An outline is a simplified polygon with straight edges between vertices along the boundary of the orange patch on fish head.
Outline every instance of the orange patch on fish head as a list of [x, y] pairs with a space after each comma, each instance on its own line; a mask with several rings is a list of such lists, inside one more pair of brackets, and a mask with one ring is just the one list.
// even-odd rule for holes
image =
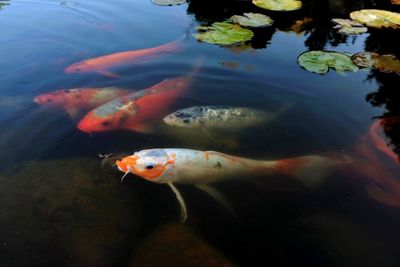
[[[161, 183], [165, 183], [169, 181], [173, 178], [175, 167], [175, 160], [171, 159], [165, 158], [166, 154], [151, 154], [153, 152], [159, 152], [155, 150], [145, 150], [134, 154], [134, 155], [126, 157], [121, 160], [116, 162], [117, 166], [123, 173], [130, 172], [140, 177], [152, 182]], [[148, 152], [151, 152], [149, 155]]]

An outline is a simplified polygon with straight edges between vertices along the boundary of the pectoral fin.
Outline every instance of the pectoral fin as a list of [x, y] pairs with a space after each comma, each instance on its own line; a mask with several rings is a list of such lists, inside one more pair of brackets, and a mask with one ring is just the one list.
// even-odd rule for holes
[[207, 193], [208, 194], [219, 203], [228, 211], [233, 215], [235, 216], [236, 215], [234, 210], [233, 208], [224, 196], [215, 188], [211, 186], [204, 184], [199, 184], [194, 186], [198, 187], [197, 188]]
[[66, 107], [65, 109], [68, 114], [69, 115], [71, 119], [76, 119], [80, 114], [81, 113], [79, 109], [74, 108], [70, 108]]
[[144, 133], [154, 133], [154, 131], [155, 131], [153, 126], [148, 124], [138, 124], [136, 123], [135, 125], [129, 126], [127, 128], [133, 131]]
[[185, 202], [182, 196], [177, 188], [170, 182], [171, 183], [167, 183], [175, 194], [178, 201], [180, 205], [181, 210], [180, 213], [181, 222], [185, 222], [187, 218], [187, 210]]
[[105, 70], [97, 70], [97, 72], [105, 76], [112, 78], [120, 78], [121, 76], [115, 73], [110, 72]]

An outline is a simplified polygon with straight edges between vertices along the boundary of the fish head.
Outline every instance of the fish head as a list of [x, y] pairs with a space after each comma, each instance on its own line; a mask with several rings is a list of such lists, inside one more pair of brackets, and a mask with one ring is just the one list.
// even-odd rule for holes
[[78, 73], [91, 71], [92, 67], [91, 65], [84, 61], [80, 62], [78, 62], [71, 65], [64, 69], [65, 73]]
[[68, 95], [72, 89], [61, 89], [63, 90], [59, 90], [52, 92], [48, 93], [39, 95], [35, 97], [34, 96], [33, 102], [40, 105], [41, 105], [62, 106], [66, 101]]
[[88, 133], [97, 132], [101, 132], [117, 130], [126, 128], [125, 125], [129, 118], [133, 118], [137, 113], [137, 111], [134, 103], [130, 102], [126, 104], [120, 99], [117, 99], [102, 105], [91, 111], [78, 123], [77, 128], [83, 131]]
[[189, 128], [194, 127], [197, 121], [196, 122], [195, 116], [189, 111], [191, 110], [187, 110], [183, 109], [185, 110], [179, 110], [173, 113], [168, 115], [163, 119], [166, 124], [172, 126], [182, 127]]
[[116, 164], [119, 170], [125, 173], [132, 173], [140, 177], [152, 182], [159, 183], [167, 183], [172, 181], [176, 172], [175, 159], [175, 154], [170, 156], [164, 149], [151, 149], [147, 150], [144, 150], [137, 152], [130, 156], [121, 159], [116, 161]]
[[366, 68], [372, 67], [373, 65], [373, 54], [370, 52], [361, 52], [356, 54], [351, 57], [353, 63], [359, 67]]

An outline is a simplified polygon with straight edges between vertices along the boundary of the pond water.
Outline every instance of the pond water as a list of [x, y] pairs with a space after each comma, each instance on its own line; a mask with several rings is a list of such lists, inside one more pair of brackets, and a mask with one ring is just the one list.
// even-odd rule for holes
[[[364, 35], [344, 36], [333, 29], [332, 18], [348, 18], [350, 12], [366, 8], [384, 9], [399, 12], [400, 8], [387, 1], [304, 0], [303, 9], [291, 12], [275, 12], [259, 9], [247, 1], [192, 1], [178, 6], [156, 6], [149, 0], [83, 1], [12, 0], [0, 2], [1, 45], [0, 66], [0, 266], [291, 266], [400, 266], [400, 175], [399, 162], [377, 147], [370, 132], [371, 125], [380, 118], [400, 116], [399, 77], [396, 73], [385, 73], [375, 69], [362, 69], [356, 72], [339, 73], [332, 69], [324, 75], [308, 72], [297, 64], [298, 55], [310, 50], [334, 51], [352, 54], [364, 51], [400, 56], [400, 36], [398, 30], [369, 29]], [[179, 205], [168, 185], [151, 183], [131, 174], [120, 184], [122, 173], [100, 165], [99, 153], [131, 153], [144, 149], [162, 147], [212, 150], [232, 155], [261, 160], [274, 160], [306, 155], [340, 155], [350, 161], [333, 169], [311, 185], [283, 175], [273, 175], [237, 177], [214, 184], [235, 210], [232, 215], [210, 196], [190, 185], [177, 185], [188, 205], [188, 221], [179, 226]], [[134, 90], [147, 88], [163, 80], [187, 75], [197, 68], [192, 85], [172, 103], [160, 118], [155, 132], [144, 133], [127, 130], [87, 133], [76, 128], [85, 114], [81, 113], [71, 118], [65, 110], [36, 104], [33, 97], [60, 89], [113, 86]], [[178, 109], [199, 105], [248, 107], [275, 113], [275, 117], [267, 123], [237, 131], [208, 132], [167, 126], [161, 118]], [[262, 13], [274, 18], [274, 26], [255, 30], [252, 41], [240, 45], [220, 46], [197, 41], [193, 36], [198, 25], [206, 25], [249, 11]], [[97, 72], [65, 73], [65, 68], [76, 62], [117, 52], [154, 47], [177, 40], [183, 45], [180, 49], [165, 56], [133, 64], [125, 64], [113, 69], [119, 76], [111, 77]], [[400, 126], [390, 122], [378, 128], [378, 136], [392, 153], [400, 152]]]

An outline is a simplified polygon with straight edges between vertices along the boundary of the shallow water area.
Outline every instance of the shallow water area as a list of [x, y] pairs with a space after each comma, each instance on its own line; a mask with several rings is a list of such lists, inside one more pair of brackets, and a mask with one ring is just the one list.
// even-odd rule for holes
[[[349, 56], [365, 51], [392, 55], [400, 59], [400, 30], [368, 28], [368, 32], [358, 35], [343, 35], [333, 28], [332, 18], [349, 18], [350, 12], [362, 9], [382, 9], [400, 13], [400, 8], [389, 1], [374, 2], [368, 1], [304, 0], [302, 9], [289, 12], [275, 12], [257, 8], [249, 1], [193, 1], [177, 6], [157, 6], [149, 0], [85, 1], [11, 0], [0, 2], [1, 45], [0, 66], [0, 266], [267, 266], [399, 266], [398, 248], [400, 244], [400, 167], [395, 155], [400, 155], [400, 101], [398, 87], [400, 76], [394, 72], [382, 72], [377, 69], [363, 68], [353, 72], [339, 72], [331, 67], [324, 75], [311, 72], [298, 65], [298, 57], [308, 51], [319, 50], [345, 53]], [[177, 185], [188, 206], [188, 219], [183, 225], [179, 221], [179, 205], [168, 185], [152, 183], [131, 174], [121, 183], [122, 172], [117, 171], [111, 160], [102, 166], [99, 154], [118, 153], [128, 154], [148, 148], [184, 148], [218, 152], [259, 160], [278, 160], [307, 155], [318, 155], [347, 159], [345, 163], [320, 176], [308, 173], [304, 179], [296, 179], [285, 173], [237, 176], [214, 184], [235, 211], [233, 215], [210, 196], [191, 185]], [[38, 105], [33, 98], [56, 90], [84, 87], [118, 87], [132, 92], [150, 87], [167, 79], [191, 74], [192, 84], [156, 118], [152, 119], [153, 132], [141, 132], [125, 129], [88, 133], [76, 128], [79, 122], [91, 109], [69, 112], [53, 105]], [[174, 111], [192, 106], [222, 106], [251, 108], [272, 113], [273, 118], [258, 125], [241, 129], [211, 130], [170, 127], [161, 119]], [[221, 46], [198, 41], [193, 36], [198, 25], [208, 26], [246, 12], [258, 12], [269, 16], [275, 21], [271, 27], [252, 29], [254, 36], [249, 42]], [[160, 46], [175, 41], [180, 42], [177, 50], [159, 57], [151, 55], [141, 61], [116, 65], [104, 72], [99, 71], [68, 73], [64, 69], [77, 62], [114, 53]], [[310, 182], [310, 176], [319, 178]]]

